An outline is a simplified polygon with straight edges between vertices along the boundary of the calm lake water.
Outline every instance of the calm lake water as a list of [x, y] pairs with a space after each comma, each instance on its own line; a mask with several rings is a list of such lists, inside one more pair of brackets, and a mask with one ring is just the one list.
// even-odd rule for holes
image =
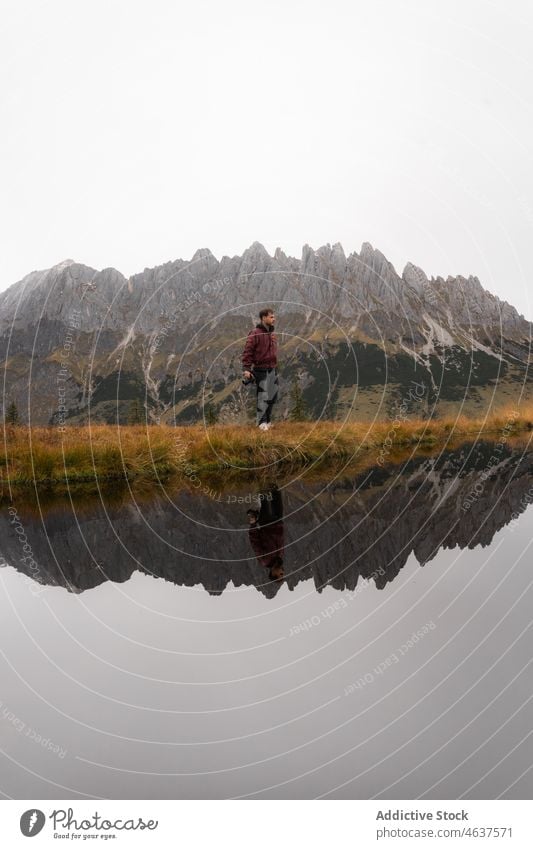
[[228, 490], [219, 483], [208, 497], [190, 489], [140, 500], [30, 505], [19, 496], [0, 509], [2, 567], [0, 571], [0, 702], [1, 791], [7, 798], [61, 798], [531, 798], [533, 791], [532, 699], [533, 693], [532, 633], [533, 452], [482, 443], [393, 465], [326, 477], [323, 482], [272, 481], [255, 489], [250, 483]]

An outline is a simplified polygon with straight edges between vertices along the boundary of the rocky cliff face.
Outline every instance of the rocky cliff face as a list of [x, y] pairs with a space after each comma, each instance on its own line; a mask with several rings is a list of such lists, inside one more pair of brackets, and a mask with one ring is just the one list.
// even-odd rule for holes
[[[427, 278], [422, 270], [409, 262], [400, 277], [381, 252], [364, 242], [359, 254], [345, 255], [340, 243], [314, 250], [305, 245], [300, 259], [288, 257], [279, 248], [272, 257], [256, 242], [240, 257], [216, 259], [208, 250], [198, 250], [190, 261], [177, 260], [126, 278], [114, 268], [96, 270], [68, 259], [46, 271], [34, 271], [0, 295], [0, 354], [6, 387], [4, 403], [16, 400], [22, 419], [42, 424], [59, 420], [58, 372], [63, 369], [66, 416], [69, 422], [125, 419], [130, 401], [140, 399], [150, 419], [186, 422], [200, 418], [205, 400], [225, 418], [242, 418], [245, 404], [240, 388], [240, 356], [244, 339], [262, 305], [271, 305], [278, 314], [283, 386], [297, 376], [312, 414], [371, 416], [371, 402], [385, 387], [389, 405], [414, 379], [428, 384], [427, 411], [460, 400], [486, 407], [492, 386], [512, 395], [525, 382], [528, 395], [531, 325], [512, 306], [484, 290], [477, 277]], [[355, 407], [349, 402], [359, 392]]]
[[[283, 489], [284, 538], [282, 551], [286, 584], [292, 590], [302, 581], [312, 581], [319, 592], [328, 585], [340, 590], [354, 590], [362, 578], [372, 581], [377, 589], [385, 589], [413, 555], [421, 566], [432, 560], [441, 548], [487, 546], [495, 533], [524, 511], [532, 499], [533, 453], [496, 449], [493, 444], [479, 443], [433, 457], [415, 458], [404, 466], [369, 469], [355, 479], [350, 477], [309, 485], [297, 482]], [[268, 571], [256, 557], [249, 540], [246, 511], [249, 489], [237, 495], [224, 492], [223, 487], [216, 498], [200, 497], [196, 493], [184, 491], [156, 499], [141, 507], [133, 502], [121, 507], [106, 502], [88, 511], [57, 507], [41, 513], [17, 503], [17, 512], [30, 545], [34, 564], [29, 565], [7, 511], [0, 513], [1, 556], [37, 584], [63, 587], [74, 593], [88, 590], [106, 581], [126, 582], [136, 570], [181, 586], [202, 585], [209, 593], [219, 594], [229, 585], [253, 585], [269, 598], [279, 592], [280, 584], [269, 579]]]

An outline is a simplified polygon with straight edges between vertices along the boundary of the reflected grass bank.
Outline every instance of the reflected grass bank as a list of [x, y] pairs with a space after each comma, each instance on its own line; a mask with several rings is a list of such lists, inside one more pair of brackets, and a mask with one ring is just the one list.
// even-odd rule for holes
[[346, 423], [332, 421], [281, 422], [265, 433], [253, 427], [225, 425], [179, 427], [138, 425], [134, 426], [95, 425], [65, 428], [62, 432], [52, 427], [4, 426], [4, 437], [0, 452], [0, 493], [5, 499], [13, 487], [68, 492], [76, 490], [98, 492], [101, 487], [115, 488], [119, 482], [147, 487], [164, 482], [187, 485], [198, 475], [210, 480], [223, 479], [226, 485], [249, 474], [253, 476], [295, 474], [316, 475], [338, 464], [353, 467], [390, 464], [415, 451], [431, 451], [482, 438], [496, 442], [527, 441], [533, 428], [533, 406], [516, 409], [507, 408], [482, 419], [471, 419], [464, 416], [442, 419], [417, 419]]

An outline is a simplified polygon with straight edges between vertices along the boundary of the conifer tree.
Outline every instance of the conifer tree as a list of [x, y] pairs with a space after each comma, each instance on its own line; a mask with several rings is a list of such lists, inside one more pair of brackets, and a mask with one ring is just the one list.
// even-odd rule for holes
[[128, 413], [128, 424], [133, 425], [141, 424], [144, 420], [143, 409], [139, 400], [140, 399], [133, 399], [130, 403]]
[[13, 400], [8, 407], [5, 416], [5, 423], [13, 425], [18, 424], [19, 418], [18, 410], [16, 404]]
[[208, 404], [205, 408], [205, 422], [207, 426], [212, 426], [218, 422], [218, 414], [212, 404]]
[[307, 418], [307, 411], [297, 374], [294, 374], [292, 381], [292, 385], [290, 393], [291, 407], [289, 414], [289, 419], [292, 421], [305, 421]]

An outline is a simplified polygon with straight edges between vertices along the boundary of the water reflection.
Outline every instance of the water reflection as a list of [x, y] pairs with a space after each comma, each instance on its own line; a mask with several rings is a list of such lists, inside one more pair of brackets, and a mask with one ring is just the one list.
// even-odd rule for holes
[[[330, 476], [324, 480], [280, 482], [257, 491], [249, 487], [227, 493], [219, 487], [210, 498], [187, 490], [161, 494], [142, 504], [103, 499], [91, 509], [79, 511], [69, 503], [40, 512], [21, 502], [15, 505], [29, 550], [21, 548], [21, 537], [7, 508], [0, 513], [3, 560], [41, 585], [60, 586], [74, 592], [84, 592], [107, 581], [126, 582], [136, 570], [178, 585], [202, 585], [209, 593], [220, 594], [228, 586], [252, 585], [270, 599], [283, 587], [293, 590], [301, 581], [312, 581], [319, 593], [325, 586], [353, 590], [361, 579], [371, 580], [381, 590], [396, 578], [412, 552], [421, 566], [434, 558], [440, 548], [487, 546], [496, 532], [525, 510], [532, 499], [533, 452], [507, 446], [496, 455], [494, 444], [483, 442], [427, 457], [416, 456], [397, 466], [369, 468], [352, 475]], [[36, 567], [29, 568], [28, 550]]]
[[250, 526], [249, 533], [250, 544], [257, 558], [258, 563], [268, 570], [268, 575], [271, 580], [281, 582], [284, 577], [284, 532], [282, 495], [278, 486], [274, 486], [257, 494], [257, 500], [260, 505], [259, 509], [251, 509], [247, 511], [248, 521]]
[[[90, 503], [32, 504], [18, 499], [0, 510], [2, 554], [15, 568], [3, 568], [0, 607], [2, 700], [0, 716], [3, 792], [20, 799], [75, 798], [355, 798], [408, 799], [530, 798], [533, 788], [529, 739], [531, 735], [531, 518], [525, 517], [503, 534], [533, 499], [533, 452], [485, 443], [408, 459], [385, 468], [371, 466], [304, 479], [241, 483], [213, 482], [210, 498], [185, 489], [129, 497], [116, 491]], [[59, 754], [36, 742], [37, 736], [59, 748]]]

